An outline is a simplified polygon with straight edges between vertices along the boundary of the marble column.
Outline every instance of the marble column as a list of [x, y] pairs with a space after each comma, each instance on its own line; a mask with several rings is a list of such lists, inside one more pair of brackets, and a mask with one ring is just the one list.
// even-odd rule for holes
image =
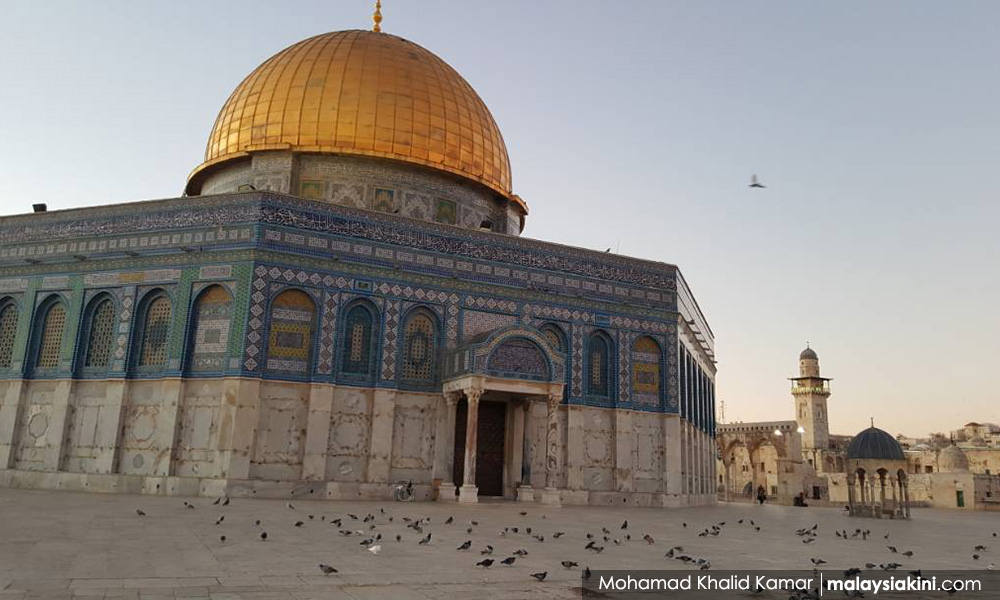
[[890, 477], [891, 499], [891, 509], [892, 518], [898, 518], [898, 510], [897, 489], [898, 483], [896, 477]]
[[854, 514], [855, 502], [855, 487], [856, 483], [854, 475], [848, 475], [846, 480], [848, 497], [848, 505], [850, 514]]
[[906, 520], [910, 518], [910, 499], [908, 487], [908, 481], [904, 480], [902, 483], [903, 497], [903, 507]]
[[442, 405], [444, 412], [444, 418], [439, 421], [441, 427], [437, 436], [441, 457], [437, 463], [439, 476], [442, 481], [439, 488], [438, 501], [452, 502], [456, 500], [456, 486], [454, 481], [454, 451], [456, 423], [456, 414], [457, 404], [462, 395], [456, 392], [443, 393]]
[[459, 493], [458, 502], [463, 503], [478, 503], [478, 488], [476, 484], [476, 467], [478, 432], [478, 418], [479, 400], [484, 390], [473, 388], [469, 388], [464, 390], [468, 403], [466, 427], [466, 437], [464, 462], [463, 481]]
[[531, 398], [524, 398], [521, 403], [522, 415], [521, 427], [522, 441], [520, 484], [517, 490], [517, 500], [520, 502], [535, 502], [534, 491], [531, 484], [531, 455], [530, 432], [530, 415], [533, 402]]
[[561, 502], [560, 492], [557, 487], [558, 467], [562, 444], [559, 433], [559, 408], [562, 398], [562, 392], [550, 393], [547, 399], [546, 461], [545, 488], [542, 493], [542, 503], [553, 506], [559, 506]]

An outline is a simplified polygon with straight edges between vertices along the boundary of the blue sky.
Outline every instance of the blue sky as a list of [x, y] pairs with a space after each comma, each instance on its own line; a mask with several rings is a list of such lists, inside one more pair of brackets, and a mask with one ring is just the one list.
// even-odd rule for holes
[[[875, 422], [891, 432], [913, 435], [953, 428], [971, 420], [1000, 422], [1000, 395], [992, 377], [1000, 362], [1000, 209], [997, 174], [1000, 157], [1000, 4], [993, 2], [716, 2], [478, 1], [386, 0], [384, 30], [411, 39], [441, 56], [467, 78], [492, 110], [510, 151], [515, 189], [531, 206], [526, 236], [675, 263], [681, 267], [717, 336], [719, 394], [729, 421], [794, 418], [786, 377], [795, 375], [798, 353], [809, 339], [820, 356], [824, 374], [835, 378], [830, 411], [833, 432], [848, 434]], [[7, 3], [0, 24], [0, 214], [26, 212], [34, 201], [60, 208], [179, 196], [187, 173], [199, 163], [215, 115], [235, 85], [260, 62], [291, 43], [323, 31], [369, 27], [372, 3], [360, 0], [311, 2], [74, 2]], [[769, 188], [747, 189], [752, 172]]]

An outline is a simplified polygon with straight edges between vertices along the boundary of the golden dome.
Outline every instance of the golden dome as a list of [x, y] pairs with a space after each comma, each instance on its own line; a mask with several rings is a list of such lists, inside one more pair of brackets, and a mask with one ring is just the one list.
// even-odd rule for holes
[[258, 151], [273, 150], [370, 156], [392, 159], [445, 171], [483, 184], [526, 208], [518, 197], [512, 195], [509, 159], [501, 133], [485, 104], [467, 82], [443, 60], [422, 47], [397, 36], [369, 31], [352, 30], [327, 33], [298, 42], [268, 59], [241, 82], [220, 111], [209, 138], [204, 162], [189, 175], [189, 186], [211, 166]]

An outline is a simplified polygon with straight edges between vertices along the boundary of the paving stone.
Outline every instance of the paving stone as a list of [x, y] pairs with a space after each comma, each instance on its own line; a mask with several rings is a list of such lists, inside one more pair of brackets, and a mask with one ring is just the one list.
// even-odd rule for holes
[[[688, 554], [710, 558], [714, 569], [812, 568], [808, 557], [822, 556], [833, 570], [887, 559], [886, 543], [914, 550], [915, 556], [903, 564], [916, 568], [969, 568], [972, 545], [995, 545], [991, 533], [1000, 529], [995, 513], [915, 509], [912, 521], [852, 519], [837, 509], [722, 504], [718, 506], [677, 509], [574, 507], [553, 509], [509, 503], [487, 503], [471, 506], [424, 503], [403, 504], [366, 501], [296, 501], [294, 512], [281, 500], [234, 499], [229, 507], [211, 506], [211, 499], [193, 498], [196, 510], [184, 509], [182, 498], [0, 489], [2, 532], [0, 539], [0, 600], [100, 598], [127, 600], [199, 599], [222, 600], [357, 600], [368, 598], [578, 599], [581, 572], [561, 568], [559, 560], [575, 560], [594, 569], [611, 568], [688, 570], [686, 565], [662, 557], [667, 548], [680, 543]], [[382, 549], [377, 556], [363, 548], [359, 534], [343, 536], [329, 520], [340, 516], [344, 528], [369, 534], [366, 524], [350, 519], [347, 514], [376, 514]], [[511, 567], [476, 568], [485, 544], [492, 544], [497, 562], [521, 547], [529, 552]], [[433, 534], [430, 545], [417, 544], [423, 535], [405, 527], [404, 517], [432, 519], [424, 530]], [[793, 531], [819, 523], [819, 539], [805, 549]], [[834, 530], [872, 529], [869, 541], [838, 539]], [[584, 550], [588, 531], [607, 547], [599, 556]], [[719, 537], [697, 537], [706, 526], [726, 521]], [[542, 544], [523, 533], [528, 526], [547, 537]], [[319, 562], [334, 566], [340, 572], [326, 577], [318, 568]], [[547, 581], [536, 583], [529, 573], [548, 570]], [[468, 552], [455, 549], [469, 538], [474, 543]], [[498, 535], [506, 527], [518, 526], [519, 534]], [[654, 536], [652, 547], [640, 540], [644, 532]], [[480, 522], [471, 535], [465, 532], [471, 519]], [[609, 528], [611, 541], [603, 543], [601, 527]], [[267, 543], [258, 538], [262, 529], [270, 534]], [[752, 518], [762, 527], [758, 533], [748, 523]], [[623, 519], [629, 518], [629, 530], [619, 529]], [[982, 567], [995, 560], [987, 551]], [[141, 508], [149, 515], [140, 519], [134, 509]], [[558, 530], [566, 533], [560, 540], [551, 536]]]

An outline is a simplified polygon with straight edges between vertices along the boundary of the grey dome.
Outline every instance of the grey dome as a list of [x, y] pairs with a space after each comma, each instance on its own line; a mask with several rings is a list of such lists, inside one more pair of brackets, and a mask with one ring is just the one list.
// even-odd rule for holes
[[901, 446], [891, 435], [883, 430], [874, 427], [870, 427], [857, 434], [851, 442], [847, 450], [849, 459], [904, 460], [904, 454]]
[[969, 472], [969, 464], [968, 459], [964, 452], [957, 446], [951, 445], [942, 450], [939, 455], [937, 460], [938, 466], [940, 472]]
[[809, 359], [814, 360], [818, 360], [818, 357], [815, 351], [808, 347], [800, 353], [800, 360], [804, 360]]

